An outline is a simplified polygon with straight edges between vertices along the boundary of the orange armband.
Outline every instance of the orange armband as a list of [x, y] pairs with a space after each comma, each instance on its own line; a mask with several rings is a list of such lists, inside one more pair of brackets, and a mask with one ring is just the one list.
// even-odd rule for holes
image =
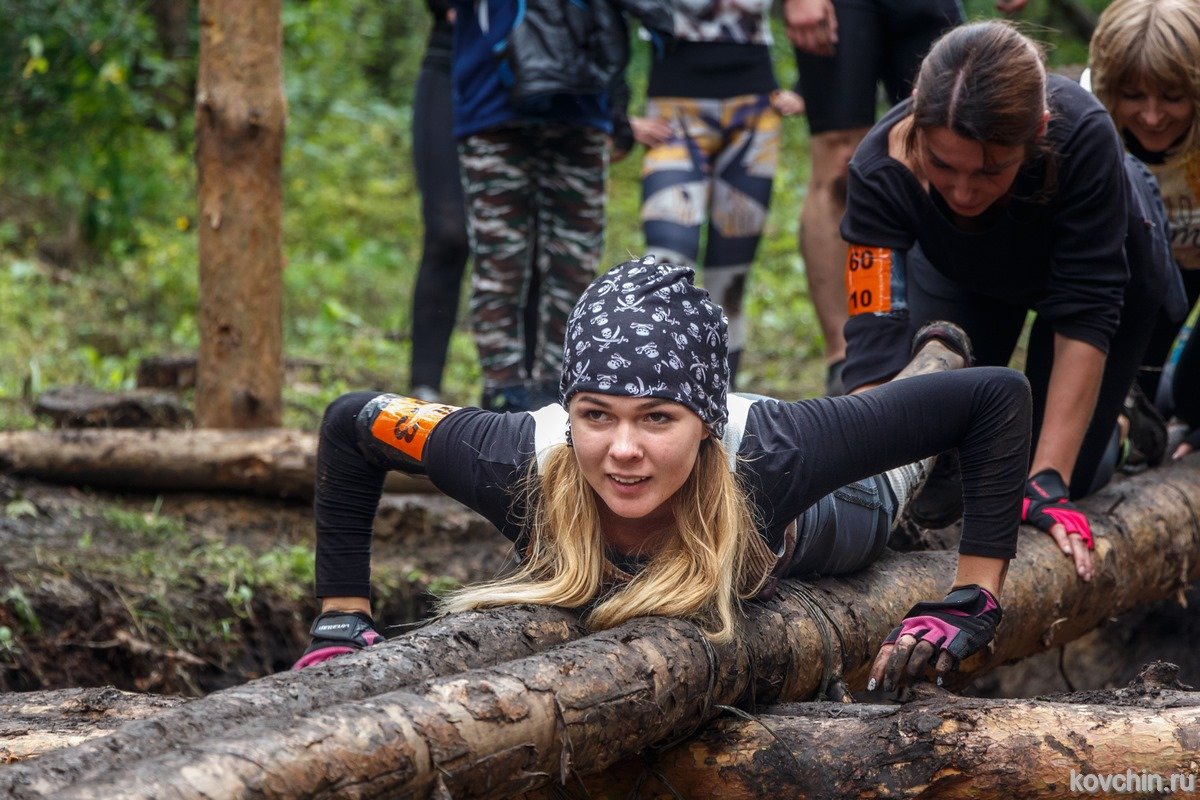
[[893, 299], [901, 300], [897, 307], [903, 307], [903, 288], [898, 298], [894, 298], [893, 285], [894, 277], [903, 280], [903, 254], [890, 248], [859, 245], [851, 245], [848, 250], [845, 272], [848, 310], [850, 316], [868, 313], [888, 313], [893, 311]]
[[422, 461], [425, 445], [431, 432], [442, 419], [459, 408], [439, 403], [430, 403], [409, 397], [394, 395], [380, 410], [371, 424], [371, 433], [374, 438], [398, 450], [418, 463]]

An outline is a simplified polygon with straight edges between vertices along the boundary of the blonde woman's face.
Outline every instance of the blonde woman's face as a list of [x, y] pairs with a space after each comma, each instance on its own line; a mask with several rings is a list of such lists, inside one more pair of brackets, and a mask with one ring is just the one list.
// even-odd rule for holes
[[644, 528], [647, 534], [660, 531], [672, 518], [673, 501], [678, 490], [684, 485], [696, 462], [700, 445], [709, 433], [699, 416], [682, 404], [657, 398], [640, 398], [581, 392], [571, 399], [569, 410], [573, 448], [582, 472], [602, 504], [602, 519], [606, 510], [619, 519], [625, 528], [631, 521]]
[[1127, 86], [1119, 93], [1114, 112], [1115, 121], [1119, 129], [1129, 131], [1147, 151], [1164, 152], [1185, 135], [1192, 126], [1195, 113], [1194, 102], [1188, 94], [1178, 89], [1164, 89], [1144, 82], [1136, 86]]

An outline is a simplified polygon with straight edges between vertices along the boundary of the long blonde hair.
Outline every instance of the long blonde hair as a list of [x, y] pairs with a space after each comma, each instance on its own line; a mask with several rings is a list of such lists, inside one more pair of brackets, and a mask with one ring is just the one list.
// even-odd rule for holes
[[1101, 15], [1089, 47], [1092, 88], [1097, 97], [1113, 116], [1122, 90], [1144, 82], [1163, 90], [1176, 89], [1192, 99], [1195, 109], [1191, 126], [1180, 148], [1186, 153], [1200, 148], [1200, 5], [1194, 0], [1115, 0]]
[[590, 604], [584, 620], [591, 629], [608, 629], [638, 616], [659, 615], [694, 619], [714, 642], [730, 640], [739, 616], [739, 601], [756, 595], [765, 575], [750, 575], [747, 554], [750, 538], [758, 535], [747, 494], [731, 470], [721, 441], [709, 437], [702, 442], [693, 470], [675, 496], [673, 532], [640, 572], [627, 581], [613, 581], [615, 571], [608, 565], [596, 496], [585, 478], [572, 449], [564, 444], [554, 446], [539, 471], [535, 461], [519, 490], [524, 493], [527, 507], [525, 548], [521, 565], [513, 575], [455, 591], [441, 600], [439, 610], [444, 613], [524, 603], [582, 608]]

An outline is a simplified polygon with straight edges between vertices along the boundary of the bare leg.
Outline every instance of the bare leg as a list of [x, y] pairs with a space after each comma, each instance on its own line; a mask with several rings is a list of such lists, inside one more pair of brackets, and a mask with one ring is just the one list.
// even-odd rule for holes
[[844, 274], [847, 246], [839, 232], [840, 221], [845, 210], [846, 183], [849, 159], [869, 128], [864, 127], [843, 131], [834, 131], [817, 134], [811, 138], [811, 174], [807, 195], [800, 218], [800, 249], [805, 265], [810, 293], [824, 337], [827, 362], [831, 364], [845, 359], [844, 324], [848, 318]]

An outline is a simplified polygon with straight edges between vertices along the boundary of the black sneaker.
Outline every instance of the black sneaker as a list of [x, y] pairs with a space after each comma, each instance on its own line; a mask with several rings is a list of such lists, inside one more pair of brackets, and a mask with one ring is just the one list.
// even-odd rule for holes
[[929, 340], [936, 339], [949, 349], [961, 356], [964, 360], [964, 366], [973, 366], [974, 358], [970, 338], [962, 328], [953, 322], [939, 320], [929, 322], [922, 326], [914, 336], [912, 343], [910, 356], [915, 356]]

